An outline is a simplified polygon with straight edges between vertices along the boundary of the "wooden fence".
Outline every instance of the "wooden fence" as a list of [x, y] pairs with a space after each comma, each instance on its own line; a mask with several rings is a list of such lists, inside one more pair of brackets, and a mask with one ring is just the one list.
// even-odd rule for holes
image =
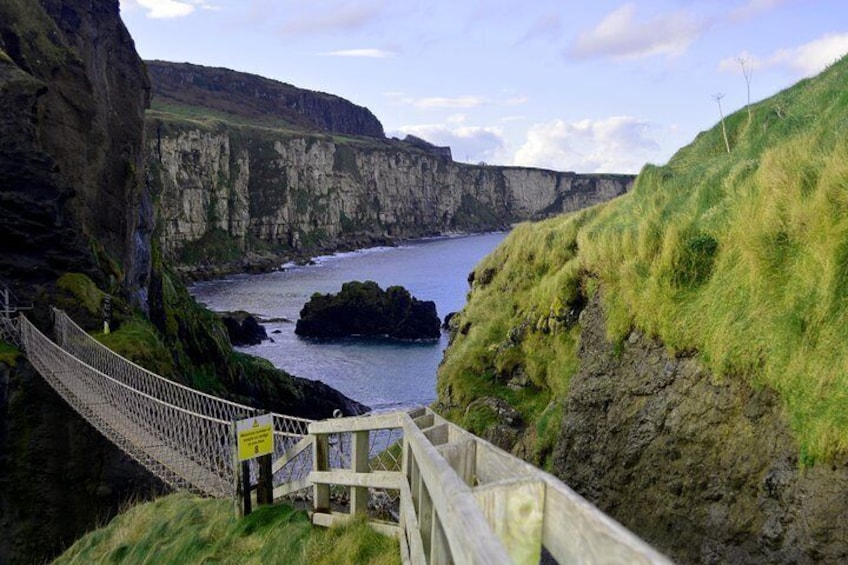
[[[313, 485], [313, 524], [328, 526], [368, 511], [369, 489], [387, 490], [399, 495], [399, 521], [368, 520], [373, 528], [400, 539], [403, 563], [464, 564], [539, 563], [543, 546], [558, 563], [669, 563], [668, 559], [553, 477], [449, 422], [426, 408], [411, 411], [315, 422], [309, 425], [310, 436], [290, 451], [312, 447], [312, 471], [300, 487]], [[400, 469], [374, 470], [369, 458], [369, 438], [374, 430], [402, 429]], [[330, 436], [350, 433], [350, 468], [330, 468]], [[350, 514], [331, 510], [330, 488], [347, 487], [350, 498]], [[279, 489], [280, 494], [291, 489]]]

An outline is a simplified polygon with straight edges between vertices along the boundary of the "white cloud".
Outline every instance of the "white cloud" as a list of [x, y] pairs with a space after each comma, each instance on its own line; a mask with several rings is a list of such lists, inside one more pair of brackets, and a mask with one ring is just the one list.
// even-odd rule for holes
[[136, 4], [147, 10], [147, 17], [157, 19], [166, 19], [182, 17], [189, 15], [195, 10], [195, 6], [191, 4], [174, 0], [136, 0]]
[[774, 66], [783, 66], [807, 76], [811, 76], [820, 72], [826, 67], [840, 58], [848, 52], [848, 33], [828, 34], [816, 40], [794, 48], [779, 50], [766, 60], [767, 64]]
[[356, 49], [340, 50], [324, 53], [324, 55], [331, 56], [369, 58], [386, 58], [391, 57], [395, 54], [389, 51], [373, 48], [364, 48], [360, 49]]
[[528, 132], [526, 143], [515, 153], [514, 161], [516, 165], [547, 168], [557, 170], [570, 170], [584, 173], [597, 172], [620, 173], [636, 173], [659, 152], [659, 146], [651, 137], [650, 125], [644, 121], [630, 116], [617, 116], [598, 120], [587, 119], [571, 123], [561, 120], [533, 125]]
[[741, 73], [740, 58], [744, 58], [752, 65], [753, 69], [783, 68], [794, 74], [805, 77], [814, 75], [822, 71], [829, 65], [848, 53], [848, 33], [837, 34], [833, 33], [796, 47], [780, 49], [765, 57], [758, 57], [747, 52], [743, 52], [736, 56], [723, 59], [719, 64], [719, 70], [725, 72]]
[[617, 60], [632, 59], [660, 55], [671, 57], [682, 55], [703, 30], [704, 24], [696, 19], [692, 14], [682, 11], [659, 15], [651, 19], [638, 20], [636, 16], [636, 4], [630, 3], [621, 6], [606, 16], [594, 29], [581, 33], [568, 53], [574, 59], [584, 59], [607, 56]]
[[489, 127], [440, 125], [413, 125], [401, 127], [398, 137], [403, 137], [408, 133], [439, 146], [450, 146], [455, 160], [469, 162], [497, 162], [505, 145], [503, 131], [499, 128]]
[[529, 101], [529, 97], [523, 96], [519, 96], [521, 97], [516, 97], [505, 100], [501, 103], [508, 106], [516, 106], [525, 104]]

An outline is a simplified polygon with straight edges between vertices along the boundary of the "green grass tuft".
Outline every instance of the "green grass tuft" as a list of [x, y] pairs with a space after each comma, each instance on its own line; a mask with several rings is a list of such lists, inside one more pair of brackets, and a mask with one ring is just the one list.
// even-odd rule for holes
[[127, 320], [116, 330], [108, 334], [96, 332], [92, 335], [104, 345], [116, 353], [157, 374], [168, 377], [173, 377], [175, 368], [171, 353], [152, 324], [144, 318], [136, 317]]
[[58, 287], [75, 297], [85, 308], [90, 314], [97, 316], [101, 314], [103, 301], [105, 295], [89, 277], [83, 274], [77, 273], [65, 273], [57, 281]]
[[244, 256], [244, 242], [239, 238], [232, 236], [222, 229], [214, 228], [204, 234], [200, 239], [188, 243], [181, 248], [178, 259], [181, 264], [194, 265], [210, 262], [216, 263], [237, 261]]
[[313, 564], [337, 565], [358, 563], [393, 564], [400, 562], [399, 544], [396, 540], [377, 534], [360, 519], [342, 527], [326, 529], [312, 527], [305, 512], [283, 505], [261, 507], [245, 518], [235, 519], [231, 501], [203, 499], [189, 494], [176, 494], [128, 509], [106, 526], [83, 537], [56, 560], [55, 564], [132, 563]]
[[0, 341], [0, 364], [4, 364], [10, 367], [14, 367], [16, 365], [17, 361], [21, 354], [21, 351], [13, 345], [6, 342]]

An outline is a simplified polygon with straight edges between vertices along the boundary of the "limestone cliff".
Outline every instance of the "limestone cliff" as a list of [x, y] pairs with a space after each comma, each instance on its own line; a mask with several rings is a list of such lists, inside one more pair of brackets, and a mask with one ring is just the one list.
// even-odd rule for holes
[[[152, 112], [148, 120], [148, 173], [159, 194], [162, 247], [170, 257], [179, 258], [181, 250], [215, 230], [228, 234], [243, 252], [257, 249], [257, 241], [281, 251], [310, 252], [453, 232], [469, 232], [501, 229], [519, 221], [543, 218], [608, 200], [627, 191], [634, 177], [626, 175], [586, 175], [527, 168], [466, 165], [403, 141], [336, 137], [214, 122], [200, 124]], [[217, 258], [208, 254], [203, 259], [213, 261]], [[184, 262], [200, 259], [184, 256]]]
[[[0, 3], [0, 277], [23, 302], [36, 301], [38, 318], [49, 299], [36, 299], [57, 294], [56, 279], [66, 271], [84, 272], [104, 287], [141, 307], [146, 307], [146, 293], [151, 269], [150, 244], [153, 211], [144, 195], [142, 156], [143, 119], [150, 85], [130, 36], [120, 20], [118, 0], [13, 0]], [[23, 360], [16, 367], [0, 366], [0, 562], [43, 562], [93, 525], [110, 517], [127, 499], [155, 489], [157, 481], [107, 442], [80, 417], [73, 414]]]

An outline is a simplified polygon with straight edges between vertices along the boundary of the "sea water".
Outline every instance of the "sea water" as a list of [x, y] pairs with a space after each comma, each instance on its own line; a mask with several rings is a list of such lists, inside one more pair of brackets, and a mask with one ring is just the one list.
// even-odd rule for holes
[[468, 290], [468, 275], [479, 261], [499, 244], [505, 233], [486, 234], [415, 241], [394, 247], [382, 247], [318, 258], [309, 266], [286, 265], [284, 270], [260, 275], [242, 275], [194, 284], [190, 290], [196, 299], [215, 311], [245, 310], [270, 322], [264, 324], [272, 340], [238, 350], [269, 359], [274, 365], [296, 376], [321, 381], [378, 411], [429, 404], [436, 399], [436, 372], [447, 343], [447, 336], [444, 332], [440, 340], [427, 342], [404, 342], [388, 339], [348, 338], [330, 341], [301, 338], [294, 333], [295, 323], [303, 306], [314, 292], [337, 293], [344, 282], [373, 280], [383, 288], [396, 285], [404, 286], [418, 299], [435, 301], [440, 319], [463, 308]]

